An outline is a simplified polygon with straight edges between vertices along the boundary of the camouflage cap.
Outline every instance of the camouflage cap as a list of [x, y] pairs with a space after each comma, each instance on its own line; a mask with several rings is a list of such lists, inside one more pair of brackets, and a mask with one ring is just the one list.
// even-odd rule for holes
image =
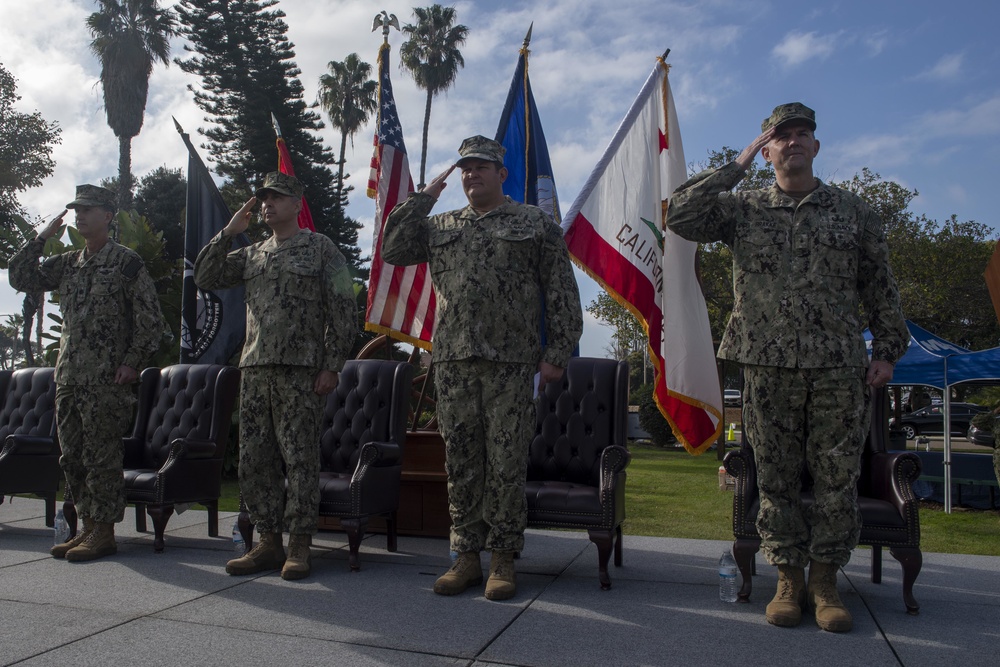
[[304, 189], [302, 184], [296, 177], [276, 171], [266, 174], [263, 185], [256, 190], [254, 194], [255, 197], [260, 197], [264, 191], [270, 190], [283, 195], [295, 197], [302, 197]]
[[771, 128], [792, 121], [803, 121], [810, 126], [812, 130], [816, 130], [815, 112], [799, 102], [783, 104], [775, 107], [771, 115], [763, 121], [761, 127], [763, 133]]
[[117, 194], [112, 190], [99, 186], [86, 184], [76, 186], [75, 199], [66, 205], [66, 209], [73, 209], [79, 207], [103, 207], [113, 212], [117, 211]]
[[460, 157], [456, 163], [460, 166], [464, 159], [478, 159], [500, 163], [502, 166], [505, 153], [505, 149], [501, 144], [494, 140], [489, 139], [481, 135], [478, 135], [465, 139], [458, 150]]

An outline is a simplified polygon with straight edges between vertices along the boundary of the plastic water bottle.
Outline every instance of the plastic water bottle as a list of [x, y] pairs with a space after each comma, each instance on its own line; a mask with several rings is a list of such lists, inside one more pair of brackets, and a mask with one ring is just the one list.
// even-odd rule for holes
[[238, 520], [234, 522], [232, 532], [233, 547], [235, 551], [241, 554], [245, 552], [245, 543], [242, 534], [239, 529]]
[[57, 510], [54, 522], [54, 544], [57, 545], [64, 543], [70, 538], [70, 529], [62, 508]]
[[719, 562], [719, 592], [720, 600], [729, 603], [734, 603], [738, 600], [737, 591], [737, 566], [730, 552], [727, 550], [723, 554]]

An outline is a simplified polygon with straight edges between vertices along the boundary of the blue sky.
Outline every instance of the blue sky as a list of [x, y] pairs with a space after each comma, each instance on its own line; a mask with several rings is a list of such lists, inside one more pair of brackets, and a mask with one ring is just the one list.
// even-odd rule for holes
[[[1000, 169], [1000, 48], [995, 37], [1000, 11], [991, 3], [965, 1], [881, 0], [812, 3], [781, 0], [619, 0], [613, 4], [597, 0], [508, 1], [502, 2], [455, 2], [459, 21], [471, 29], [463, 52], [466, 62], [453, 89], [433, 101], [427, 179], [447, 168], [464, 136], [494, 135], [523, 36], [534, 21], [529, 73], [550, 148], [562, 210], [568, 209], [660, 53], [670, 47], [671, 79], [688, 163], [703, 161], [712, 148], [745, 146], [758, 134], [761, 120], [779, 103], [800, 100], [816, 110], [821, 149], [815, 167], [824, 180], [847, 180], [865, 166], [920, 193], [912, 209], [942, 222], [951, 215], [996, 226], [994, 185]], [[20, 196], [32, 215], [53, 216], [72, 198], [74, 185], [116, 174], [118, 145], [104, 118], [96, 61], [89, 52], [84, 17], [97, 6], [89, 0], [33, 0], [6, 4], [0, 31], [0, 61], [18, 78], [19, 110], [40, 112], [63, 127], [63, 140], [54, 153], [58, 168], [43, 186]], [[403, 23], [412, 21], [410, 1], [281, 0], [309, 102], [327, 62], [355, 52], [374, 66], [382, 34], [371, 32], [372, 18], [380, 8], [396, 14]], [[160, 165], [185, 168], [185, 150], [169, 118], [174, 115], [192, 136], [205, 123], [186, 86], [199, 84], [174, 65], [154, 70], [145, 126], [133, 143], [133, 170], [139, 177]], [[418, 174], [424, 95], [397, 66], [402, 34], [392, 32], [394, 89], [415, 178]], [[371, 126], [356, 134], [347, 167], [355, 189], [348, 212], [365, 225], [360, 241], [363, 251], [370, 248], [375, 205], [363, 195], [371, 152]], [[610, 331], [587, 317], [581, 349], [585, 355], [604, 356]], [[20, 298], [0, 279], [0, 315], [18, 311]], [[459, 207], [465, 203], [456, 177], [436, 210]], [[585, 307], [600, 289], [583, 274], [577, 274]], [[321, 134], [327, 146], [339, 147], [339, 135], [328, 128]], [[182, 41], [176, 41], [173, 54], [182, 55]]]

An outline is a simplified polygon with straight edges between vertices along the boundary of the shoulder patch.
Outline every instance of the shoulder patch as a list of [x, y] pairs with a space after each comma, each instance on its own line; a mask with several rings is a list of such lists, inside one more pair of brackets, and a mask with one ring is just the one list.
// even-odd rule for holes
[[130, 280], [135, 279], [139, 272], [144, 266], [143, 260], [137, 254], [128, 260], [122, 267], [122, 274]]

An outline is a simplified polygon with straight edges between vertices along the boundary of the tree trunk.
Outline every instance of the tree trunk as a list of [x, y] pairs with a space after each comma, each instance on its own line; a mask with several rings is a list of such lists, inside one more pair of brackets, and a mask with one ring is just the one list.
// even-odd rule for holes
[[423, 128], [421, 161], [420, 168], [420, 177], [417, 189], [420, 190], [425, 186], [425, 170], [428, 141], [429, 121], [431, 113], [432, 100], [433, 96], [432, 92], [428, 89], [427, 96]]
[[131, 137], [125, 137], [123, 136], [119, 138], [119, 181], [118, 204], [120, 210], [131, 210], [133, 198], [132, 193], [131, 156]]
[[339, 160], [337, 186], [337, 191], [336, 200], [338, 208], [343, 208], [343, 185], [347, 135], [345, 130], [342, 135]]

